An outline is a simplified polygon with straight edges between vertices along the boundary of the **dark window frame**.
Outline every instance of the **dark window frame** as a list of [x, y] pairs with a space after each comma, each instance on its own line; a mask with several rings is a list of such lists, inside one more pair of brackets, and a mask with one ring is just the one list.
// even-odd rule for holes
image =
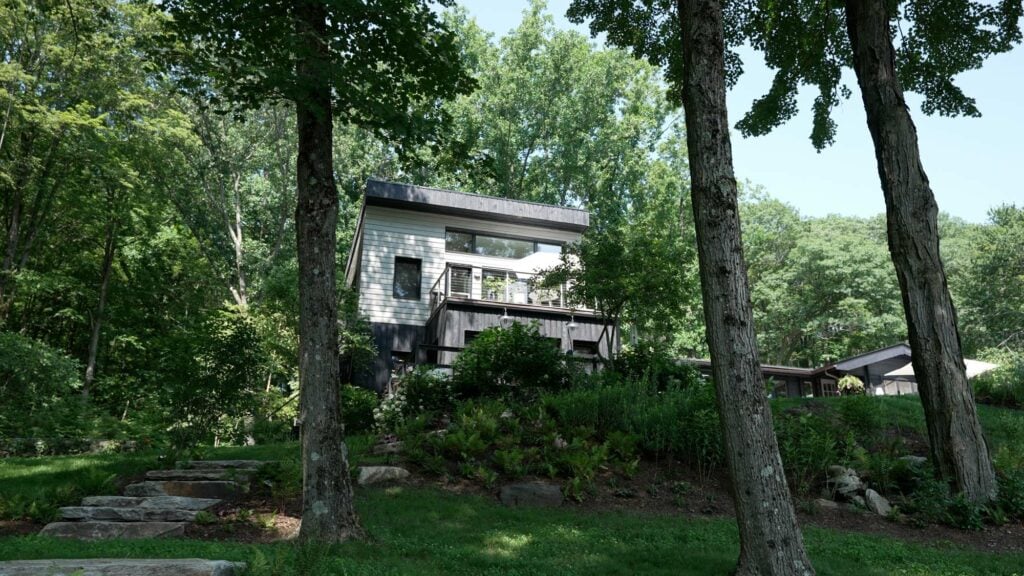
[[[485, 232], [479, 232], [456, 228], [446, 228], [445, 232], [446, 248], [446, 252], [450, 252], [462, 254], [468, 254], [513, 260], [517, 260], [519, 258], [513, 258], [477, 253], [477, 236], [483, 236], [500, 240], [507, 240], [532, 242], [533, 246], [531, 254], [539, 252], [538, 244], [558, 246], [563, 250], [565, 246], [564, 242], [552, 240], [539, 240], [535, 238], [505, 235], [498, 235]], [[469, 252], [458, 250], [450, 250], [448, 247], [448, 233], [467, 234], [471, 236], [471, 248]]]
[[[416, 301], [421, 300], [422, 292], [422, 260], [418, 258], [405, 257], [401, 256], [395, 256], [393, 270], [393, 298], [403, 300]], [[417, 272], [417, 281], [415, 289], [415, 296], [404, 296], [399, 293], [398, 286], [399, 279], [398, 270], [400, 264], [415, 264]]]

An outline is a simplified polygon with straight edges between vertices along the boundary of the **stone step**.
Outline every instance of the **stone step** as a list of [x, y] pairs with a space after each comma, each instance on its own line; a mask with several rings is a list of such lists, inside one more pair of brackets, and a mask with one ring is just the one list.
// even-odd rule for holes
[[245, 487], [238, 483], [230, 481], [180, 481], [168, 480], [166, 481], [145, 481], [126, 486], [124, 492], [126, 496], [136, 496], [140, 497], [153, 496], [180, 496], [196, 498], [230, 499], [245, 493]]
[[73, 506], [59, 508], [62, 520], [75, 521], [103, 521], [126, 522], [193, 522], [198, 512], [194, 510], [166, 509], [147, 507], [113, 507], [91, 506]]
[[232, 469], [182, 469], [154, 470], [146, 473], [146, 480], [231, 480], [244, 481], [257, 470], [246, 468], [234, 468]]
[[239, 468], [246, 469], [259, 469], [272, 461], [248, 460], [196, 460], [180, 463], [182, 468], [195, 469], [235, 469]]
[[122, 496], [93, 496], [82, 499], [81, 506], [106, 507], [151, 508], [185, 510], [203, 510], [218, 504], [222, 500], [210, 498], [193, 498], [178, 496], [156, 496], [144, 497]]
[[245, 564], [217, 560], [191, 559], [58, 559], [54, 560], [29, 560], [0, 562], [0, 576], [145, 576], [235, 576], [244, 572]]
[[96, 521], [94, 522], [54, 522], [46, 525], [40, 533], [41, 535], [86, 540], [113, 539], [136, 539], [183, 536], [186, 522], [124, 522]]

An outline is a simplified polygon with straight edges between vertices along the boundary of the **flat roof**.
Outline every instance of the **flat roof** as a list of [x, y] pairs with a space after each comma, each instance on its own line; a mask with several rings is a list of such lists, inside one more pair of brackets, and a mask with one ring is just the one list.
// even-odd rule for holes
[[487, 220], [531, 225], [577, 232], [584, 232], [589, 227], [589, 213], [585, 210], [554, 205], [439, 189], [373, 179], [366, 182], [365, 204], [426, 212], [464, 216]]

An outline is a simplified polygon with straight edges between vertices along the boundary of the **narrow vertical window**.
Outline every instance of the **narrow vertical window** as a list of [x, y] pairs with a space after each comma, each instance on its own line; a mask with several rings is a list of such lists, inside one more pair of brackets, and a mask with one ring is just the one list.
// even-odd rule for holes
[[421, 273], [421, 260], [412, 258], [396, 257], [394, 268], [393, 297], [398, 299], [420, 300]]

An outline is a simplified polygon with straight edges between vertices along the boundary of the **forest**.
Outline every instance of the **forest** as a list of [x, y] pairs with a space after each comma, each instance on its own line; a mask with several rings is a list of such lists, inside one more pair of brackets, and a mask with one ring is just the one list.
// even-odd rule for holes
[[[166, 16], [150, 4], [109, 2], [19, 2], [2, 7], [4, 63], [0, 67], [0, 178], [4, 247], [0, 281], [0, 432], [14, 438], [144, 437], [153, 442], [237, 441], [247, 434], [279, 436], [290, 433], [297, 389], [297, 262], [295, 238], [295, 110], [287, 104], [268, 104], [253, 110], [228, 107], [213, 83], [185, 82], [153, 58]], [[629, 346], [655, 348], [674, 357], [707, 357], [689, 193], [685, 132], [680, 112], [664, 100], [665, 83], [657, 68], [618, 49], [597, 47], [581, 33], [556, 29], [542, 2], [534, 4], [511, 34], [496, 41], [457, 7], [445, 13], [477, 89], [444, 102], [444, 136], [399, 148], [368, 129], [339, 124], [333, 148], [340, 202], [336, 254], [343, 269], [366, 179], [370, 177], [585, 208], [594, 224], [577, 250], [583, 264], [579, 287], [619, 322]], [[746, 175], [741, 197], [743, 231], [759, 345], [765, 363], [811, 367], [907, 339], [900, 294], [887, 247], [884, 217], [805, 216], [756, 184], [756, 175]], [[942, 255], [959, 318], [965, 354], [1019, 367], [1024, 346], [1024, 207], [993, 207], [985, 224], [941, 214]], [[367, 345], [354, 312], [354, 297], [339, 286], [345, 349]]]
[[[982, 223], [940, 212], [926, 174], [905, 90], [922, 96], [924, 113], [975, 117], [981, 113], [953, 78], [1022, 42], [1022, 2], [768, 2], [572, 0], [566, 17], [592, 35], [556, 26], [544, 0], [532, 0], [512, 32], [496, 39], [453, 1], [400, 0], [263, 2], [244, 0], [14, 0], [0, 4], [0, 243], [0, 479], [14, 488], [0, 495], [0, 534], [42, 531], [43, 538], [0, 538], [0, 554], [32, 558], [57, 554], [47, 535], [100, 538], [132, 529], [188, 538], [153, 549], [176, 558], [199, 540], [299, 541], [299, 546], [214, 550], [250, 562], [255, 573], [317, 573], [302, 566], [323, 562], [347, 573], [353, 559], [332, 545], [361, 546], [376, 574], [384, 532], [418, 529], [391, 506], [435, 516], [464, 496], [491, 526], [504, 521], [498, 505], [591, 503], [603, 513], [631, 502], [688, 516], [734, 511], [737, 531], [720, 536], [729, 519], [696, 531], [723, 539], [710, 562], [739, 575], [798, 574], [837, 573], [803, 525], [824, 513], [827, 531], [854, 520], [864, 532], [889, 523], [901, 539], [917, 527], [981, 549], [965, 532], [982, 532], [1000, 552], [1021, 553], [1012, 535], [1024, 525], [1024, 448], [1024, 206], [993, 206]], [[554, 349], [536, 325], [512, 321], [476, 332], [445, 372], [421, 365], [393, 378], [384, 396], [349, 382], [377, 356], [370, 324], [343, 280], [370, 178], [587, 210], [591, 221], [580, 241], [561, 248], [561, 264], [541, 273], [554, 285], [567, 283], [569, 352]], [[799, 89], [816, 89], [810, 143], [820, 151], [837, 138], [833, 110], [855, 94], [842, 78], [852, 70], [871, 136], [886, 213], [871, 217], [807, 215], [758, 184], [758, 174], [734, 174], [731, 137], [763, 135], [795, 117]], [[905, 340], [912, 351], [918, 395], [875, 399], [857, 378], [842, 378], [835, 398], [774, 398], [760, 364], [812, 368]], [[467, 553], [434, 543], [436, 534], [392, 539], [408, 548], [386, 562], [427, 557], [419, 547], [444, 548], [461, 574], [507, 570], [520, 553], [460, 532]], [[743, 70], [737, 46], [758, 50], [776, 76], [767, 92], [730, 125], [725, 96]], [[624, 344], [587, 370], [574, 363], [572, 331], [582, 305], [592, 306]], [[948, 560], [943, 573], [1010, 573], [1011, 555], [971, 556], [958, 550], [914, 554], [924, 575]], [[216, 488], [205, 508], [144, 511], [150, 499]], [[134, 513], [85, 504], [99, 491], [123, 493]], [[907, 564], [884, 545], [859, 560], [883, 570]], [[416, 272], [393, 298], [420, 300], [419, 260], [400, 258]], [[524, 549], [546, 516], [525, 512], [526, 535], [501, 537]], [[969, 382], [964, 356], [994, 362], [997, 368]], [[602, 517], [583, 515], [600, 543], [608, 535]], [[106, 514], [118, 521], [94, 523], [75, 514]], [[686, 359], [711, 359], [704, 375]], [[617, 556], [600, 569], [622, 574]], [[157, 527], [146, 515], [179, 518]], [[549, 560], [541, 572], [567, 573]], [[645, 537], [619, 551], [635, 554]]]

